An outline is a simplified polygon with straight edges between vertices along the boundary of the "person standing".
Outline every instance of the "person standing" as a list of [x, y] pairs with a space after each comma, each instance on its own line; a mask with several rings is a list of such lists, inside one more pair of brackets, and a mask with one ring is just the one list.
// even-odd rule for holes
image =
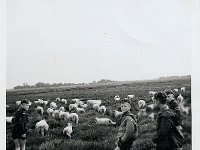
[[12, 121], [13, 125], [12, 131], [12, 135], [15, 146], [15, 150], [25, 150], [26, 139], [27, 135], [26, 137], [27, 130], [28, 116], [27, 112], [29, 109], [30, 103], [31, 102], [26, 99], [23, 99], [21, 102], [19, 109], [17, 110], [14, 117]]
[[121, 104], [121, 110], [123, 113], [123, 114], [121, 118], [121, 122], [118, 133], [117, 138], [116, 145], [117, 145], [116, 149], [125, 150], [130, 150], [132, 145], [138, 134], [138, 130], [137, 123], [136, 119], [134, 115], [130, 113], [131, 107], [130, 103], [126, 102], [125, 102]]
[[156, 150], [181, 150], [184, 142], [184, 138], [181, 130], [177, 130], [175, 122], [176, 122], [176, 114], [171, 108], [170, 110], [167, 104], [167, 94], [164, 92], [157, 92], [154, 96], [154, 97], [156, 101], [156, 107], [157, 105], [160, 109], [160, 111], [157, 118], [157, 132], [154, 138], [153, 137], [153, 141], [156, 145]]

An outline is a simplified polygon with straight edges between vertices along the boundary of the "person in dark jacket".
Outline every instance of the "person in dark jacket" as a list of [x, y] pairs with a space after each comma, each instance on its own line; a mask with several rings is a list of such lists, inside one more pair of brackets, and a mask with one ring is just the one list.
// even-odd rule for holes
[[[177, 131], [175, 123], [176, 118], [176, 114], [171, 108], [170, 110], [167, 104], [167, 94], [164, 92], [157, 92], [154, 97], [156, 101], [156, 105], [160, 108], [160, 111], [157, 118], [157, 132], [154, 138], [153, 137], [153, 141], [156, 145], [156, 150], [180, 150], [182, 149], [182, 145], [178, 142], [177, 137], [176, 135], [179, 134]], [[181, 134], [183, 133], [179, 133]], [[183, 135], [179, 135], [181, 136]]]
[[15, 150], [20, 150], [21, 147], [21, 150], [25, 150], [26, 138], [27, 129], [28, 117], [27, 111], [28, 111], [30, 104], [30, 103], [27, 99], [23, 99], [21, 102], [19, 109], [17, 110], [14, 117], [12, 121], [13, 125], [12, 131], [12, 135], [15, 146]]
[[176, 113], [175, 126], [176, 124], [177, 128], [182, 129], [182, 114], [178, 103], [175, 99], [174, 96], [174, 92], [170, 89], [164, 91], [167, 95], [167, 105], [168, 105], [170, 109], [174, 110], [174, 112]]
[[135, 117], [134, 115], [130, 113], [131, 106], [130, 103], [126, 102], [125, 102], [121, 104], [121, 110], [123, 113], [123, 115], [121, 117], [121, 122], [118, 133], [117, 138], [116, 145], [117, 145], [116, 149], [120, 148], [120, 150], [130, 150], [131, 147], [138, 134], [137, 122]]

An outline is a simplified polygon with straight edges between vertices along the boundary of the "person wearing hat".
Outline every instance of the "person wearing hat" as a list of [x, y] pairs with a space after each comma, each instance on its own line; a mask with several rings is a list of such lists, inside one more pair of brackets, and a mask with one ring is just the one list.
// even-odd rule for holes
[[176, 123], [177, 128], [182, 129], [182, 115], [179, 105], [175, 99], [174, 96], [174, 92], [170, 89], [164, 91], [167, 95], [167, 104], [171, 110], [172, 109], [176, 114], [176, 120], [175, 125]]
[[20, 106], [18, 110], [16, 112], [14, 116], [12, 121], [13, 125], [12, 131], [12, 135], [15, 146], [15, 150], [20, 150], [21, 147], [21, 150], [25, 150], [26, 138], [27, 129], [28, 117], [27, 111], [29, 110], [30, 103], [31, 102], [26, 99], [23, 99], [20, 104]]
[[159, 107], [160, 108], [160, 112], [158, 113], [157, 122], [157, 132], [154, 138], [153, 137], [153, 141], [156, 145], [156, 150], [181, 150], [184, 142], [184, 138], [182, 132], [183, 131], [177, 130], [175, 123], [176, 117], [176, 116], [175, 112], [171, 109], [170, 110], [167, 104], [167, 94], [164, 92], [157, 92], [154, 96], [156, 103], [155, 105]]
[[130, 103], [126, 102], [122, 102], [124, 103], [121, 103], [121, 111], [123, 112], [123, 116], [122, 114], [120, 121], [121, 122], [118, 133], [117, 138], [116, 145], [118, 146], [114, 149], [117, 150], [117, 149], [124, 150], [130, 150], [131, 147], [138, 134], [137, 120], [136, 119], [134, 115], [130, 112], [131, 108], [131, 107]]

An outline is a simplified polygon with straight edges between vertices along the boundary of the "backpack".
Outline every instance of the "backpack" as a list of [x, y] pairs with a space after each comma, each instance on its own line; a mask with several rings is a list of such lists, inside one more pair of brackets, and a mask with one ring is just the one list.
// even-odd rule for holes
[[134, 121], [135, 133], [133, 136], [133, 140], [134, 138], [135, 140], [138, 135], [138, 129], [137, 120], [135, 116], [131, 114], [127, 116], [129, 116], [132, 117]]

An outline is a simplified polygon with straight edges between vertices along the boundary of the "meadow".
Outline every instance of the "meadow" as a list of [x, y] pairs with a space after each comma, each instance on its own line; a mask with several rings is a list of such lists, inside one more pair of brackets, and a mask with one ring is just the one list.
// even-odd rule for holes
[[[120, 104], [114, 101], [114, 96], [118, 95], [123, 98], [130, 94], [136, 94], [132, 102], [132, 113], [136, 115], [137, 113], [137, 103], [139, 99], [144, 99], [147, 103], [151, 104], [151, 96], [147, 93], [150, 91], [161, 91], [161, 90], [178, 88], [180, 93], [181, 93], [187, 106], [191, 106], [191, 77], [186, 78], [181, 78], [170, 80], [153, 80], [145, 81], [125, 82], [121, 82], [102, 84], [73, 86], [50, 88], [27, 89], [19, 90], [8, 90], [6, 93], [6, 104], [10, 106], [6, 110], [6, 116], [12, 116], [17, 109], [15, 102], [26, 98], [32, 102], [38, 99], [54, 101], [58, 97], [67, 99], [69, 101], [74, 98], [79, 98], [83, 101], [90, 99], [101, 99], [107, 107], [106, 113], [104, 116], [89, 107], [85, 108], [85, 113], [79, 115], [79, 124], [77, 125], [73, 124], [74, 133], [71, 141], [62, 135], [62, 131], [67, 125], [66, 121], [52, 118], [50, 115], [46, 120], [50, 127], [48, 134], [43, 137], [35, 132], [35, 124], [39, 119], [35, 110], [36, 104], [31, 105], [29, 112], [28, 134], [26, 148], [28, 150], [113, 150], [115, 147], [115, 141], [119, 125], [105, 126], [99, 125], [95, 123], [95, 117], [107, 117], [116, 122], [111, 110], [116, 110]], [[152, 139], [156, 131], [156, 122], [144, 117], [145, 118], [138, 118], [139, 130], [139, 134], [132, 147], [136, 150], [146, 150], [153, 149], [154, 145]], [[183, 114], [183, 129], [186, 142], [182, 150], [190, 150], [192, 142], [191, 135], [191, 113], [187, 114]], [[11, 137], [11, 124], [6, 124], [6, 150], [14, 150], [14, 144]], [[180, 92], [180, 87], [186, 87], [186, 92]], [[64, 105], [58, 102], [58, 107], [63, 106]], [[49, 104], [43, 108], [46, 110], [49, 106]], [[69, 103], [65, 106], [68, 107]]]

